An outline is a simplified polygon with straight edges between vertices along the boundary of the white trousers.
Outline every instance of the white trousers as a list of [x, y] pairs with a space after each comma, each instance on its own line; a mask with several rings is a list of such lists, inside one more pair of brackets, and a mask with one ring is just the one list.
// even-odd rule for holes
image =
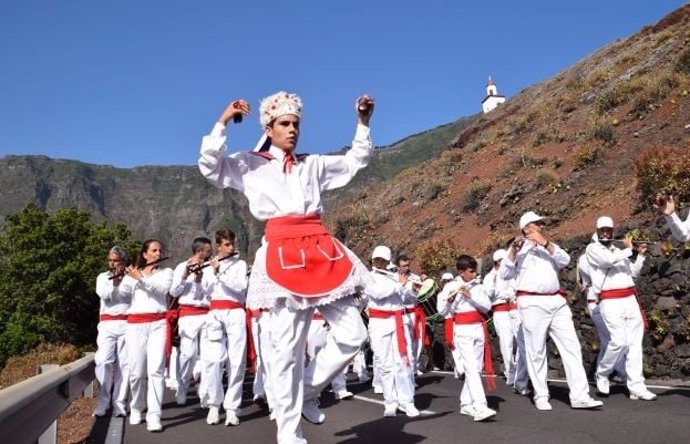
[[187, 393], [190, 381], [193, 376], [193, 370], [199, 356], [199, 346], [202, 330], [206, 321], [206, 315], [198, 314], [200, 315], [189, 315], [181, 316], [178, 321], [178, 331], [180, 338], [177, 373], [178, 390]]
[[[210, 310], [206, 317], [206, 326], [202, 334], [201, 346], [202, 378], [204, 382], [204, 389], [202, 405], [219, 406], [222, 402], [224, 409], [238, 415], [242, 398], [242, 389], [246, 366], [247, 329], [246, 324], [246, 313], [244, 309], [222, 309], [220, 310]], [[227, 368], [228, 384], [227, 391], [223, 395], [223, 370]]]
[[607, 377], [615, 370], [616, 365], [622, 357], [625, 363], [625, 373], [627, 377], [627, 386], [630, 392], [639, 393], [647, 390], [644, 380], [643, 371], [643, 360], [642, 343], [644, 331], [643, 321], [639, 305], [635, 296], [633, 295], [624, 298], [606, 299], [601, 300], [599, 304], [600, 313], [610, 335], [610, 339], [599, 362], [596, 376]]
[[267, 366], [274, 400], [274, 412], [276, 416], [277, 434], [277, 443], [305, 443], [300, 422], [301, 411], [304, 400], [313, 400], [328, 383], [343, 370], [350, 360], [359, 350], [366, 339], [366, 331], [354, 299], [345, 297], [326, 305], [319, 306], [319, 310], [331, 327], [329, 341], [305, 370], [305, 348], [308, 330], [315, 309], [293, 310], [283, 307], [276, 307], [270, 311], [271, 333], [271, 340], [273, 351], [272, 359], [264, 361]]
[[160, 420], [164, 390], [166, 325], [165, 319], [157, 321], [144, 323], [127, 323], [126, 338], [127, 354], [129, 361], [129, 378], [130, 388], [132, 392], [131, 409], [140, 412], [147, 408], [147, 421], [154, 419]]
[[366, 353], [363, 347], [355, 356], [353, 360], [352, 370], [361, 378], [369, 378], [369, 373], [367, 368], [366, 357]]
[[508, 384], [512, 385], [514, 381], [516, 360], [514, 353], [514, 346], [516, 333], [510, 311], [499, 311], [493, 313], [493, 320], [495, 331], [499, 338], [499, 344], [504, 366], [504, 375]]
[[410, 344], [412, 324], [409, 317], [403, 317], [404, 325], [403, 324], [407, 353], [407, 359], [403, 360], [398, 347], [395, 318], [370, 318], [368, 327], [371, 347], [374, 353], [374, 360], [378, 362], [378, 374], [385, 404], [414, 404], [415, 378], [416, 369], [413, 365], [414, 351]]
[[572, 319], [572, 313], [565, 299], [559, 295], [548, 296], [534, 295], [526, 295], [518, 298], [518, 306], [521, 318], [524, 337], [527, 369], [534, 389], [534, 399], [543, 398], [550, 398], [547, 383], [547, 348], [546, 344], [547, 336], [553, 340], [557, 347], [565, 370], [571, 403], [589, 398], [589, 387], [582, 361], [581, 346], [576, 333]]
[[514, 326], [516, 326], [515, 345], [516, 345], [515, 362], [515, 372], [513, 386], [516, 390], [522, 391], [528, 389], [529, 375], [527, 367], [527, 360], [525, 350], [525, 340], [520, 318], [520, 314], [518, 310], [515, 310], [511, 312], [511, 317], [514, 321]]
[[483, 410], [487, 405], [486, 397], [481, 378], [481, 373], [483, 369], [484, 349], [485, 338], [483, 325], [479, 323], [473, 323], [471, 324], [454, 324], [453, 335], [454, 347], [455, 347], [453, 355], [455, 361], [456, 368], [463, 370], [465, 377], [464, 382], [459, 399], [461, 408], [466, 406], [470, 406], [477, 410]]
[[[310, 360], [313, 360], [326, 345], [328, 341], [329, 332], [325, 327], [325, 321], [313, 319], [310, 326], [308, 335], [306, 351]], [[347, 370], [348, 364], [343, 369], [343, 371], [335, 376], [331, 382], [331, 388], [336, 394], [347, 389], [346, 384], [346, 379], [345, 375]]]
[[95, 375], [100, 387], [97, 402], [97, 410], [107, 410], [110, 406], [112, 399], [112, 405], [115, 411], [126, 413], [126, 406], [128, 386], [128, 365], [125, 336], [127, 324], [126, 320], [107, 320], [98, 323], [97, 350], [94, 357], [95, 365]]
[[[610, 341], [611, 337], [607, 327], [602, 317], [600, 308], [597, 303], [589, 303], [590, 316], [595, 327], [599, 341], [599, 350], [596, 365], [598, 366]], [[625, 355], [621, 354], [614, 367], [614, 369], [619, 376], [627, 379], [625, 368]]]

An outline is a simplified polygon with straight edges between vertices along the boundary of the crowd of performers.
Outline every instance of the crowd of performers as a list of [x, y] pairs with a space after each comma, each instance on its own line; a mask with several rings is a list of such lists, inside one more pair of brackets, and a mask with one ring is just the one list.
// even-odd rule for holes
[[[381, 244], [372, 251], [369, 270], [350, 249], [331, 236], [321, 223], [321, 192], [346, 185], [367, 163], [372, 150], [369, 126], [375, 101], [366, 95], [355, 101], [357, 125], [351, 148], [344, 155], [304, 155], [296, 153], [303, 104], [297, 95], [279, 92], [261, 101], [259, 113], [263, 134], [254, 150], [225, 156], [228, 123], [250, 115], [249, 103], [241, 99], [229, 104], [201, 146], [199, 169], [218, 188], [236, 188], [248, 198], [251, 215], [266, 223], [265, 235], [249, 274], [247, 263], [238, 256], [235, 234], [230, 229], [216, 231], [214, 240], [202, 237], [192, 240], [192, 256], [172, 269], [163, 266], [163, 244], [154, 238], [145, 242], [133, 264], [128, 266], [125, 250], [114, 246], [108, 253], [109, 270], [97, 277], [97, 293], [101, 299], [96, 358], [96, 375], [101, 387], [94, 415], [128, 415], [132, 426], [145, 421], [148, 431], [161, 431], [162, 401], [167, 382], [180, 406], [189, 401], [190, 385], [195, 385], [200, 404], [208, 410], [206, 423], [240, 425], [243, 380], [248, 370], [254, 373], [253, 400], [266, 404], [276, 425], [278, 443], [305, 443], [300, 420], [321, 424], [326, 419], [318, 404], [319, 394], [330, 384], [337, 399], [350, 398], [344, 374], [350, 363], [362, 382], [370, 379], [364, 352], [367, 341], [373, 353], [373, 388], [384, 397], [384, 418], [401, 412], [410, 417], [421, 415], [414, 402], [420, 352], [428, 343], [426, 315], [418, 302], [424, 279], [409, 272], [410, 259], [403, 255], [394, 259], [389, 248]], [[464, 374], [458, 412], [480, 422], [497, 415], [487, 404], [485, 392], [495, 386], [486, 321], [491, 313], [503, 357], [505, 382], [520, 395], [530, 395], [537, 410], [551, 410], [547, 381], [547, 336], [557, 345], [566, 373], [572, 409], [598, 409], [603, 403], [592, 398], [571, 313], [559, 281], [559, 272], [572, 258], [545, 234], [543, 217], [528, 211], [519, 220], [520, 235], [493, 254], [494, 268], [480, 280], [477, 260], [464, 254], [456, 260], [456, 274], [443, 273], [435, 309], [445, 320], [445, 338], [452, 351], [456, 375]], [[642, 338], [645, 320], [633, 284], [645, 260], [647, 247], [625, 236], [622, 249], [613, 244], [613, 219], [603, 216], [596, 221], [596, 233], [578, 263], [578, 282], [587, 296], [589, 311], [602, 342], [595, 375], [598, 394], [609, 395], [609, 378], [614, 371], [625, 379], [631, 400], [653, 400], [657, 397], [647, 389], [642, 372]], [[690, 236], [690, 218], [683, 223], [676, 214], [672, 198], [660, 199], [658, 209], [666, 215], [673, 234], [686, 241]], [[180, 345], [173, 348], [175, 323]]]

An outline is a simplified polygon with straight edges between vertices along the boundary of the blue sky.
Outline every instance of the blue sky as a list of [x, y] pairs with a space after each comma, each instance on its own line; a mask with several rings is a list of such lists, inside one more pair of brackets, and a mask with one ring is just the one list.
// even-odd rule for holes
[[[365, 91], [377, 99], [377, 108], [372, 123], [372, 136], [376, 145], [387, 145], [405, 137], [480, 111], [488, 75], [494, 76], [500, 94], [511, 96], [554, 75], [612, 41], [635, 33], [684, 4], [681, 0], [542, 1], [375, 1], [281, 1], [159, 0], [103, 2], [91, 0], [5, 0], [0, 3], [0, 154], [38, 154], [122, 167], [145, 165], [195, 165], [200, 141], [230, 100], [245, 97], [256, 110], [259, 99], [281, 89], [300, 94], [305, 104], [299, 150], [312, 153], [332, 151], [349, 144], [354, 132], [354, 98]], [[230, 152], [253, 147], [261, 132], [256, 114], [240, 125], [230, 127]]]

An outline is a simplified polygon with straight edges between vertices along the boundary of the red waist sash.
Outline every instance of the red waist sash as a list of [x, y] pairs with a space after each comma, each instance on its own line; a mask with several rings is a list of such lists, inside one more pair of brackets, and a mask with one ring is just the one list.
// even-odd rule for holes
[[245, 309], [244, 305], [235, 301], [229, 300], [213, 300], [213, 298], [210, 302], [210, 310], [234, 309]]
[[412, 309], [414, 315], [414, 322], [413, 327], [414, 337], [417, 341], [421, 339], [423, 346], [427, 347], [431, 345], [430, 339], [427, 334], [426, 325], [426, 315], [424, 311], [423, 307], [418, 305]]
[[399, 353], [402, 358], [404, 363], [409, 366], [409, 358], [407, 352], [407, 345], [404, 332], [403, 316], [407, 311], [403, 309], [392, 311], [369, 308], [369, 319], [385, 319], [393, 317], [395, 318], [396, 334], [397, 345]]
[[324, 320], [324, 319], [323, 315], [319, 312], [314, 312], [312, 316], [312, 319], [315, 320]]
[[105, 321], [124, 320], [128, 320], [128, 315], [124, 314], [119, 315], [101, 314], [99, 318], [100, 321]]
[[146, 323], [153, 322], [166, 319], [167, 312], [161, 312], [157, 313], [143, 313], [129, 314], [127, 317], [127, 323]]
[[208, 307], [203, 307], [188, 305], [180, 305], [178, 317], [189, 316], [204, 315], [208, 313], [209, 309]]
[[323, 225], [317, 213], [304, 216], [290, 216], [274, 218], [267, 221], [265, 231], [266, 239], [268, 243], [266, 253], [266, 272], [271, 280], [291, 293], [306, 298], [315, 298], [325, 296], [345, 283], [352, 273], [353, 265], [344, 246], [336, 239], [331, 236]]
[[639, 307], [640, 313], [642, 318], [645, 331], [648, 330], [648, 320], [645, 312], [643, 308], [637, 292], [635, 286], [631, 287], [619, 289], [602, 290], [599, 296], [600, 300], [612, 299], [625, 298], [623, 297], [633, 296], [635, 297]]
[[249, 310], [250, 316], [255, 319], [258, 319], [261, 315], [264, 312], [268, 312], [269, 310], [265, 308], [261, 308], [259, 309]]
[[493, 306], [492, 309], [495, 312], [503, 312], [507, 311], [516, 310], [517, 309], [517, 305], [515, 303], [511, 302], [507, 302], [503, 303], [500, 303]]
[[475, 311], [455, 313], [452, 318], [447, 318], [445, 322], [445, 334], [446, 340], [452, 350], [454, 346], [453, 330], [454, 324], [470, 324], [479, 323], [483, 326], [484, 340], [484, 369], [486, 376], [485, 380], [488, 390], [492, 391], [496, 389], [491, 351], [490, 337], [484, 315], [475, 309]]

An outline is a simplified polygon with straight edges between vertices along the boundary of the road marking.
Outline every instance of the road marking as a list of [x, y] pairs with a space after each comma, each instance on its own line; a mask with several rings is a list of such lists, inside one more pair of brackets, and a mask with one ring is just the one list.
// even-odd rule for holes
[[[353, 398], [354, 399], [362, 401], [380, 405], [385, 407], [385, 403], [383, 401], [376, 399], [368, 398], [364, 396], [358, 395], [354, 395]], [[420, 413], [424, 415], [433, 415], [437, 414], [436, 412], [429, 410], [420, 410]]]
[[[657, 385], [647, 384], [647, 388], [652, 388], [660, 390], [671, 390], [675, 389], [686, 390], [690, 390], [690, 387], [683, 385], [674, 386], [668, 385]], [[450, 371], [432, 370], [429, 372], [431, 373], [447, 375], [454, 375], [454, 372]], [[563, 383], [567, 383], [567, 381], [563, 379], [547, 379], [547, 381], [552, 382]], [[591, 382], [590, 385], [594, 385]]]

